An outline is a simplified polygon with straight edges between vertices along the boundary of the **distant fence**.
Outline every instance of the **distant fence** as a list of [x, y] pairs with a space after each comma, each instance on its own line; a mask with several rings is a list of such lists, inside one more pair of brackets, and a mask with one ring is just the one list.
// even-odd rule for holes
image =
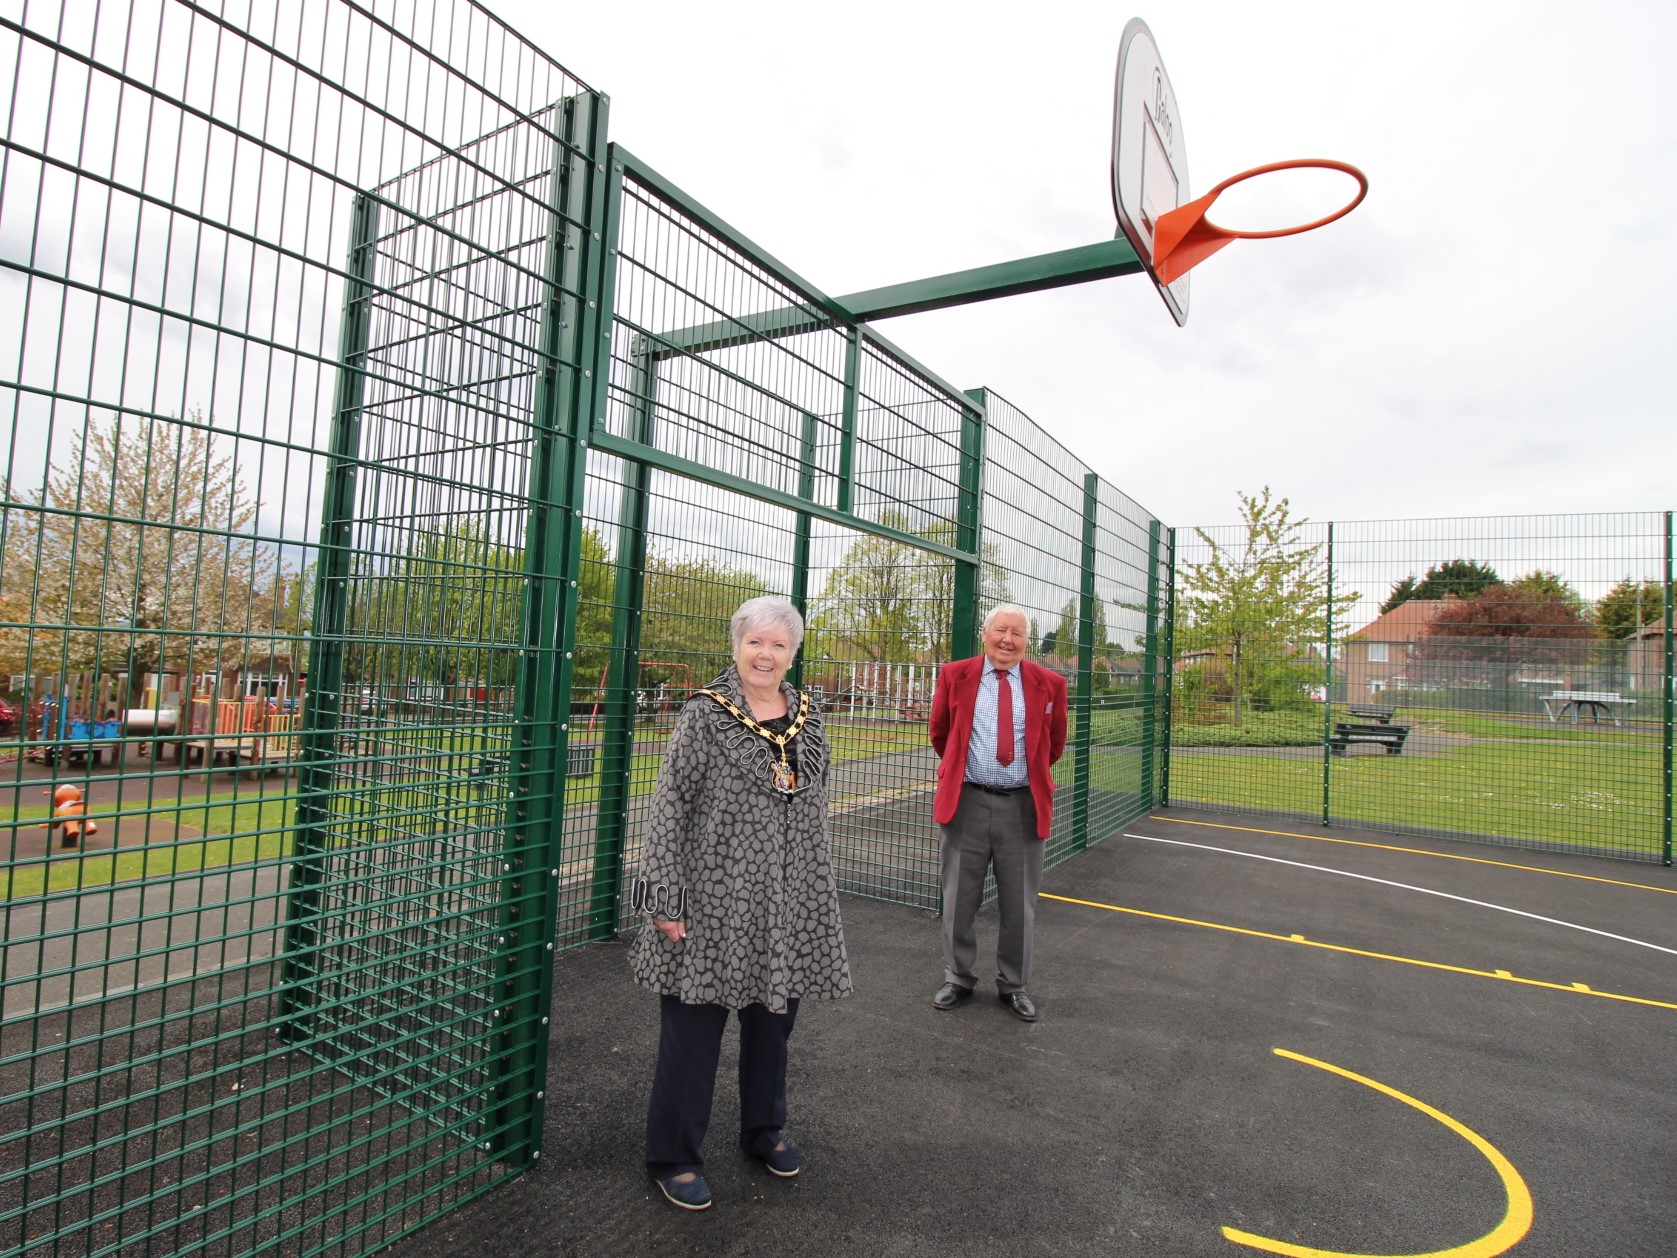
[[1171, 803], [1670, 864], [1673, 838], [1673, 545], [1671, 512], [1599, 515], [1309, 524], [1276, 532], [1245, 526], [1176, 531], [1174, 709], [1168, 796]]

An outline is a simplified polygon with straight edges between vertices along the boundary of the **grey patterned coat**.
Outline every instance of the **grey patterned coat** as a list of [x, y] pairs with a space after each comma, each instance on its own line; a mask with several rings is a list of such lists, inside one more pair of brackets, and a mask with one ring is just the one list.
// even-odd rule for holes
[[[829, 999], [850, 995], [852, 987], [827, 836], [829, 751], [819, 713], [814, 706], [795, 744], [799, 786], [790, 796], [774, 788], [770, 768], [778, 753], [711, 698], [699, 695], [685, 704], [667, 746], [644, 840], [640, 876], [650, 884], [667, 886], [672, 901], [682, 888], [687, 891], [687, 939], [673, 943], [648, 920], [630, 947], [630, 964], [637, 984], [692, 1004], [717, 1004], [736, 1009], [758, 1002], [783, 1013], [788, 998]], [[711, 685], [748, 711], [737, 672], [731, 667]], [[798, 694], [783, 684], [790, 711], [796, 713]]]

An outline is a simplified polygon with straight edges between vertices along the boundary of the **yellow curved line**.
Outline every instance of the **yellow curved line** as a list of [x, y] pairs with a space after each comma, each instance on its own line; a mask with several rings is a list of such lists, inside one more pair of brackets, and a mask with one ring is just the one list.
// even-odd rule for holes
[[1331, 1064], [1276, 1047], [1276, 1055], [1323, 1069], [1364, 1085], [1403, 1102], [1443, 1124], [1475, 1147], [1494, 1167], [1505, 1188], [1509, 1205], [1501, 1223], [1484, 1237], [1454, 1248], [1407, 1255], [1378, 1255], [1356, 1254], [1299, 1246], [1226, 1227], [1221, 1232], [1229, 1241], [1288, 1258], [1494, 1258], [1516, 1245], [1528, 1233], [1533, 1217], [1533, 1201], [1525, 1182], [1513, 1165], [1491, 1144], [1457, 1120], [1427, 1104], [1385, 1084]]

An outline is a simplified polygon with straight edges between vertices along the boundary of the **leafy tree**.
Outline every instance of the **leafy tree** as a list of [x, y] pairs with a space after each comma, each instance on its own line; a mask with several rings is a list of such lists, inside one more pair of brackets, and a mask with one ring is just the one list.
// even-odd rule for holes
[[644, 575], [641, 661], [682, 662], [690, 664], [694, 685], [704, 685], [732, 659], [729, 620], [741, 602], [772, 592], [760, 574], [749, 569], [730, 566], [710, 557], [648, 551]]
[[1663, 624], [1665, 609], [1664, 587], [1658, 582], [1637, 583], [1627, 578], [1616, 585], [1595, 604], [1594, 615], [1596, 626], [1603, 637], [1614, 639], [1624, 638], [1647, 626]]
[[1500, 583], [1501, 579], [1492, 567], [1467, 559], [1454, 559], [1428, 568], [1422, 580], [1417, 583], [1411, 575], [1396, 584], [1387, 600], [1379, 607], [1382, 615], [1409, 600], [1441, 600], [1448, 597], [1471, 598], [1482, 590]]
[[1, 528], [0, 605], [11, 628], [0, 628], [0, 666], [14, 673], [128, 672], [131, 705], [138, 700], [143, 675], [167, 665], [195, 673], [233, 667], [298, 633], [302, 598], [295, 575], [273, 547], [260, 545], [250, 534], [259, 506], [239, 478], [237, 468], [195, 412], [190, 423], [126, 416], [92, 420], [70, 449], [64, 464], [50, 463], [42, 487], [6, 492]]
[[1057, 625], [1043, 634], [1037, 652], [1043, 656], [1060, 656], [1075, 655], [1079, 646], [1079, 622], [1077, 600], [1068, 599], [1062, 609]]
[[345, 654], [349, 678], [395, 685], [411, 679], [440, 684], [475, 682], [504, 685], [514, 680], [516, 665], [509, 649], [521, 641], [525, 589], [522, 548], [494, 542], [480, 523], [469, 520], [447, 526], [442, 532], [415, 534], [410, 553], [392, 559], [382, 576], [363, 575], [355, 584], [360, 598], [348, 611], [348, 626], [353, 636]]
[[1325, 642], [1330, 624], [1336, 640], [1345, 632], [1344, 618], [1359, 596], [1351, 591], [1328, 595], [1323, 545], [1303, 543], [1301, 533], [1308, 520], [1291, 518], [1288, 498], [1274, 499], [1267, 485], [1259, 495], [1239, 494], [1246, 536], [1240, 544], [1226, 548], [1202, 530], [1195, 531], [1213, 555], [1208, 561], [1181, 565], [1182, 595], [1178, 601], [1178, 649], [1181, 654], [1205, 653], [1209, 661], [1221, 661], [1232, 718], [1239, 722], [1250, 707], [1269, 707], [1301, 698], [1308, 687], [1321, 681], [1321, 665], [1309, 662], [1310, 649]]
[[[894, 538], [866, 534], [853, 541], [838, 564], [830, 570], [811, 616], [812, 641], [805, 657], [823, 654], [881, 662], [946, 661], [951, 658], [950, 628], [955, 579], [954, 562]], [[988, 545], [980, 569], [980, 607], [985, 608], [1007, 599], [1007, 578]], [[954, 542], [954, 526], [940, 522], [916, 535], [945, 546]], [[878, 523], [910, 534], [907, 518], [895, 511], [883, 513]]]
[[1513, 587], [1541, 597], [1559, 600], [1572, 609], [1581, 620], [1586, 619], [1586, 602], [1576, 590], [1558, 574], [1545, 569], [1536, 569], [1510, 583]]
[[1380, 614], [1384, 615], [1403, 603], [1414, 599], [1416, 595], [1417, 581], [1412, 573], [1393, 585], [1390, 595], [1379, 607]]
[[1500, 660], [1533, 663], [1569, 663], [1579, 659], [1578, 639], [1592, 639], [1596, 633], [1585, 612], [1564, 594], [1539, 585], [1515, 583], [1488, 587], [1472, 598], [1449, 602], [1427, 625], [1419, 654], [1426, 661], [1482, 662]]

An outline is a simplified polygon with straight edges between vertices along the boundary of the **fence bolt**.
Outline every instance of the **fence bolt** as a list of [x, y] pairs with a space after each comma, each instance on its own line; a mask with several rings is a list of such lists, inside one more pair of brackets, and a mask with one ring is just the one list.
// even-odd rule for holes
[[537, 1091], [534, 1095], [536, 1100], [540, 1100], [545, 1098], [545, 1091]]
[[540, 1024], [545, 1026], [549, 1024], [549, 1018], [545, 1016], [540, 1019]]

